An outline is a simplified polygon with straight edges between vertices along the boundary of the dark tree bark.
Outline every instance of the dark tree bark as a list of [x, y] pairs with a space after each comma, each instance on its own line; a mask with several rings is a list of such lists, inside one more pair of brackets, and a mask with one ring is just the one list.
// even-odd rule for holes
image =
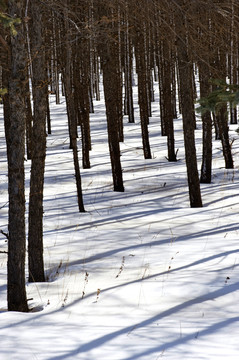
[[186, 30], [186, 23], [185, 14], [189, 4], [189, 0], [181, 0], [177, 2], [179, 6], [175, 11], [175, 23], [177, 38], [176, 36], [177, 45], [178, 67], [179, 74], [180, 92], [182, 110], [183, 124], [184, 136], [185, 152], [187, 169], [190, 203], [191, 207], [202, 207], [202, 204], [199, 179], [197, 165], [197, 158], [196, 153], [194, 132], [195, 124], [194, 120], [195, 116], [194, 112], [192, 111], [193, 107], [193, 102], [191, 90], [191, 63], [188, 54]]
[[215, 130], [215, 140], [221, 140], [220, 137], [219, 124], [219, 120], [218, 115], [217, 117], [214, 111], [212, 114], [214, 128]]
[[232, 169], [234, 168], [233, 159], [232, 155], [230, 142], [229, 137], [228, 115], [227, 109], [227, 105], [226, 103], [223, 107], [222, 106], [216, 116], [218, 117], [219, 130], [219, 134], [222, 144], [224, 160], [225, 160], [225, 168], [228, 169]]
[[70, 41], [70, 34], [71, 34], [69, 25], [68, 12], [66, 8], [64, 14], [65, 38], [65, 50], [64, 57], [63, 80], [64, 86], [66, 99], [69, 129], [70, 143], [70, 147], [73, 152], [73, 158], [74, 162], [75, 174], [77, 193], [78, 207], [80, 212], [85, 212], [83, 200], [82, 188], [80, 170], [79, 162], [78, 158], [77, 135], [77, 117], [75, 109], [75, 105], [73, 88], [72, 79], [72, 68], [73, 62], [72, 49]]
[[118, 83], [117, 78], [116, 80], [117, 75], [115, 71], [115, 44], [108, 42], [106, 51], [103, 56], [103, 79], [105, 100], [107, 121], [108, 135], [109, 146], [111, 162], [112, 170], [112, 174], [114, 187], [114, 191], [124, 192], [122, 172], [120, 157], [119, 134], [118, 125], [120, 120], [121, 114], [118, 113], [119, 108], [119, 104], [117, 104], [118, 96], [118, 89], [117, 87]]
[[27, 79], [26, 88], [26, 97], [25, 101], [26, 105], [26, 136], [27, 154], [27, 159], [30, 160], [32, 155], [32, 130], [33, 118], [31, 102], [31, 96], [29, 84], [29, 79]]
[[173, 115], [173, 119], [177, 119], [177, 95], [176, 97], [177, 91], [176, 73], [176, 64], [175, 53], [174, 48], [171, 53], [171, 73], [172, 91], [172, 101]]
[[133, 67], [132, 65], [133, 61], [132, 46], [132, 42], [130, 37], [129, 22], [129, 14], [128, 3], [126, 3], [126, 13], [125, 17], [126, 26], [124, 44], [125, 42], [124, 55], [124, 62], [125, 84], [125, 93], [124, 110], [124, 114], [129, 116], [128, 117], [128, 122], [130, 123], [135, 123], [134, 116], [133, 92], [132, 83], [132, 77]]
[[75, 57], [73, 67], [74, 94], [75, 99], [77, 116], [78, 120], [78, 124], [81, 128], [82, 152], [82, 165], [84, 169], [90, 168], [90, 154], [91, 146], [90, 123], [90, 116], [89, 118], [90, 110], [90, 99], [89, 95], [90, 91], [89, 64], [90, 59], [89, 56], [89, 44], [85, 39], [81, 39], [74, 51], [75, 51]]
[[162, 136], [166, 136], [167, 134], [167, 127], [165, 115], [165, 103], [164, 89], [163, 91], [164, 86], [163, 84], [166, 80], [166, 76], [169, 76], [169, 74], [166, 75], [164, 72], [163, 59], [162, 45], [162, 41], [161, 40], [158, 49], [157, 48], [158, 53], [157, 60], [158, 58], [157, 65], [158, 63], [159, 83], [159, 94], [160, 108], [161, 128], [161, 134]]
[[[208, 96], [211, 90], [211, 86], [209, 80], [211, 76], [210, 69], [210, 56], [212, 53], [211, 49], [210, 26], [210, 19], [209, 12], [205, 12], [205, 10], [201, 10], [199, 14], [201, 23], [202, 23], [202, 28], [199, 32], [199, 41], [205, 52], [204, 59], [199, 58], [198, 62], [198, 66], [200, 87], [200, 97], [203, 98]], [[203, 132], [203, 148], [201, 170], [200, 183], [211, 183], [212, 163], [212, 120], [210, 111], [208, 111], [204, 114], [202, 114]]]
[[[238, 16], [239, 12], [238, 5], [236, 8], [236, 2], [235, 0], [231, 0], [231, 21], [230, 42], [230, 47], [229, 66], [229, 70], [230, 84], [237, 84], [238, 82], [238, 33], [236, 29], [238, 24], [236, 23], [237, 21]], [[237, 108], [238, 107], [231, 104], [230, 107], [230, 123], [232, 124], [236, 124], [238, 123], [237, 118], [238, 113]]]
[[[216, 108], [216, 120], [218, 127], [219, 137], [222, 143], [223, 153], [224, 158], [225, 162], [225, 168], [228, 169], [233, 169], [234, 167], [229, 136], [228, 114], [227, 107], [227, 103], [225, 102], [220, 108], [218, 112]], [[226, 68], [227, 61], [226, 54], [226, 50], [223, 48], [221, 48], [217, 55], [216, 62], [216, 68], [220, 77], [220, 79], [226, 80], [227, 69]]]
[[142, 40], [140, 41], [144, 41], [145, 60], [146, 72], [146, 90], [148, 109], [148, 117], [152, 117], [152, 111], [151, 102], [153, 102], [154, 95], [152, 86], [151, 61], [151, 55], [150, 32], [149, 15], [148, 8], [145, 9], [146, 15], [146, 22], [144, 25], [144, 35]]
[[168, 43], [168, 39], [164, 39], [162, 42], [162, 48], [161, 46], [162, 55], [161, 68], [162, 66], [164, 75], [162, 79], [162, 89], [161, 96], [163, 100], [163, 112], [161, 116], [161, 121], [165, 124], [165, 128], [167, 137], [168, 157], [168, 161], [173, 162], [177, 161], [175, 150], [174, 130], [173, 117], [173, 103], [172, 98], [171, 75], [171, 53], [170, 48]]
[[[10, 45], [10, 53], [8, 79], [8, 94], [5, 100], [4, 106], [6, 111], [4, 114], [6, 134], [8, 163], [8, 177], [9, 181], [8, 185], [9, 199], [9, 221], [8, 228], [9, 232], [8, 245], [8, 288], [7, 292], [8, 308], [9, 311], [18, 311], [27, 312], [28, 309], [25, 286], [25, 259], [26, 245], [25, 222], [25, 198], [24, 167], [25, 145], [25, 118], [26, 120], [25, 105], [26, 61], [25, 36], [22, 22], [17, 28], [17, 35], [11, 36]], [[8, 12], [10, 16], [23, 19], [23, 11], [24, 1], [8, 1]]]
[[47, 131], [48, 135], [51, 135], [52, 131], [51, 124], [51, 117], [50, 110], [49, 95], [47, 90], [46, 99], [46, 108], [47, 106], [46, 110], [47, 126]]
[[43, 9], [41, 4], [36, 0], [31, 0], [30, 5], [31, 22], [30, 25], [30, 40], [32, 63], [32, 80], [33, 106], [32, 152], [31, 176], [30, 181], [29, 214], [28, 248], [29, 268], [29, 282], [45, 282], [43, 254], [43, 195], [44, 179], [46, 148], [46, 127], [47, 99], [48, 93], [46, 67], [44, 52], [43, 19]]
[[[200, 183], [211, 183], [212, 158], [212, 122], [211, 115], [209, 111], [202, 115], [203, 131], [203, 148], [202, 161], [201, 170]], [[210, 75], [209, 69], [207, 65], [203, 63], [202, 65], [199, 61], [199, 67], [200, 89], [200, 94], [201, 98], [208, 96], [210, 90], [210, 86], [208, 82]]]
[[122, 44], [121, 35], [121, 11], [120, 0], [116, 0], [116, 8], [113, 16], [115, 17], [116, 21], [116, 23], [114, 20], [115, 33], [117, 34], [114, 45], [115, 47], [115, 68], [117, 84], [117, 103], [116, 101], [118, 116], [118, 121], [119, 141], [124, 142], [123, 116], [123, 107], [122, 90], [123, 86], [122, 75], [122, 65], [121, 42]]
[[[211, 68], [212, 78], [216, 79], [220, 79], [225, 82], [230, 72], [229, 70], [230, 66], [228, 66], [230, 63], [230, 51], [231, 45], [228, 44], [230, 38], [228, 32], [228, 25], [231, 21], [228, 23], [228, 18], [224, 16], [221, 12], [217, 12], [217, 17], [212, 17], [210, 26], [212, 27], [214, 38], [214, 42], [212, 45], [213, 55], [211, 63], [212, 64]], [[214, 123], [216, 127], [216, 132], [217, 138], [221, 140], [226, 169], [230, 169], [234, 168], [230, 142], [229, 137], [228, 115], [227, 106], [227, 102], [220, 104], [219, 108], [216, 107], [215, 112]], [[227, 0], [223, 0], [219, 3], [222, 10], [227, 9]], [[215, 84], [213, 90], [217, 88]], [[218, 27], [218, 23], [220, 23], [220, 28]]]
[[119, 143], [122, 138], [122, 90], [120, 93], [119, 86], [121, 87], [121, 74], [119, 74], [120, 69], [119, 65], [118, 22], [118, 8], [110, 9], [106, 6], [99, 5], [99, 15], [104, 19], [98, 41], [99, 53], [100, 53], [103, 73], [103, 81], [105, 100], [107, 122], [108, 138], [112, 172], [114, 191], [123, 192], [124, 190], [122, 171], [120, 156], [120, 145]]
[[145, 42], [141, 40], [143, 35], [138, 29], [136, 36], [136, 44], [135, 48], [136, 58], [136, 68], [138, 76], [138, 96], [140, 111], [140, 118], [142, 137], [144, 157], [146, 159], [151, 159], [151, 151], [150, 147], [148, 127], [149, 119], [148, 117], [149, 113], [148, 105], [147, 84], [147, 72], [145, 54]]

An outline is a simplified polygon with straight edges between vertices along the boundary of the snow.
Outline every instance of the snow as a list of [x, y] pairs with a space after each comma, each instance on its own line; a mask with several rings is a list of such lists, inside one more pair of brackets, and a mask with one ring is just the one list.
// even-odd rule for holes
[[[139, 115], [136, 101], [136, 124], [129, 124], [125, 116], [125, 141], [121, 146], [125, 193], [112, 192], [112, 181], [107, 141], [105, 113], [103, 102], [95, 102], [95, 113], [91, 115], [92, 144], [91, 159], [92, 169], [81, 170], [86, 213], [78, 213], [72, 154], [69, 145], [64, 97], [60, 105], [55, 105], [53, 95], [51, 99], [52, 135], [48, 135], [44, 198], [44, 252], [46, 273], [48, 281], [44, 283], [27, 284], [27, 292], [31, 313], [7, 312], [6, 289], [6, 271], [7, 255], [0, 252], [0, 358], [4, 360], [139, 360], [158, 360], [162, 358], [169, 360], [189, 359], [203, 360], [226, 359], [235, 360], [239, 358], [239, 315], [238, 311], [239, 293], [239, 280], [238, 213], [239, 209], [238, 144], [237, 126], [231, 126], [230, 136], [235, 139], [233, 146], [235, 170], [225, 170], [220, 141], [214, 141], [213, 176], [212, 184], [203, 184], [201, 188], [204, 208], [190, 209], [189, 204], [183, 144], [181, 119], [175, 120], [176, 146], [179, 150], [177, 163], [167, 163], [166, 137], [160, 137], [159, 109], [157, 97], [149, 127], [153, 159], [144, 161], [140, 133]], [[7, 233], [7, 170], [2, 113], [1, 108], [0, 122], [0, 228]], [[195, 131], [200, 165], [201, 147], [201, 124], [198, 120], [198, 130]], [[0, 251], [7, 251], [6, 238], [0, 235]], [[26, 161], [26, 185], [28, 194], [30, 161]]]

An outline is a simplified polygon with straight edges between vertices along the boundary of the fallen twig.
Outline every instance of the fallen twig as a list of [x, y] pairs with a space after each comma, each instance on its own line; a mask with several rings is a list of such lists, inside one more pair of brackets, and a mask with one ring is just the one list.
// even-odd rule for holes
[[9, 238], [9, 237], [8, 233], [6, 233], [2, 230], [0, 230], [0, 233], [4, 235], [8, 240]]

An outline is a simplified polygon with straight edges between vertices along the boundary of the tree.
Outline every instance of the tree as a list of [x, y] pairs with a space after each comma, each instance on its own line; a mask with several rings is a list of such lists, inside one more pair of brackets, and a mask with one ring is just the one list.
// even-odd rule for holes
[[41, 282], [45, 281], [43, 256], [43, 197], [44, 177], [46, 150], [46, 114], [47, 108], [46, 97], [48, 93], [46, 66], [44, 51], [44, 47], [43, 26], [44, 22], [42, 5], [36, 0], [30, 1], [30, 39], [32, 66], [32, 88], [34, 109], [33, 118], [32, 138], [31, 159], [32, 160], [31, 167], [29, 210], [28, 251], [29, 265], [29, 282]]
[[[88, 4], [80, 3], [80, 8], [82, 12], [80, 15], [80, 21], [76, 23], [78, 27], [81, 32], [81, 39], [77, 36], [75, 41], [73, 45], [73, 76], [74, 96], [76, 107], [76, 114], [78, 123], [81, 129], [82, 153], [82, 165], [84, 169], [90, 168], [90, 153], [91, 147], [90, 124], [90, 119], [89, 117], [90, 111], [90, 43], [88, 33], [88, 26], [86, 31], [85, 28], [88, 23], [88, 12], [87, 14]], [[76, 2], [75, 7], [75, 11], [79, 10], [79, 2]]]
[[147, 80], [148, 82], [147, 76], [146, 57], [145, 38], [145, 34], [141, 32], [139, 28], [136, 31], [136, 42], [135, 46], [136, 60], [136, 66], [138, 77], [138, 99], [140, 110], [140, 120], [142, 136], [143, 147], [144, 157], [146, 159], [151, 159], [151, 151], [150, 147], [148, 127], [149, 119], [149, 106], [147, 90]]
[[161, 15], [163, 19], [160, 28], [162, 32], [162, 38], [160, 42], [160, 49], [158, 57], [160, 60], [159, 66], [160, 68], [159, 75], [160, 73], [160, 101], [161, 121], [162, 135], [167, 135], [168, 157], [168, 161], [177, 161], [175, 151], [174, 130], [173, 117], [174, 113], [173, 104], [173, 94], [172, 90], [173, 80], [174, 73], [172, 73], [172, 63], [173, 59], [172, 54], [172, 41], [166, 35], [167, 28], [166, 30], [165, 24], [169, 24], [173, 21], [170, 17], [171, 13], [170, 8], [164, 10], [164, 11]]
[[65, 44], [64, 63], [62, 71], [63, 71], [63, 78], [64, 86], [66, 97], [67, 109], [69, 129], [70, 142], [70, 146], [73, 152], [73, 160], [74, 164], [77, 193], [78, 206], [80, 212], [85, 212], [83, 200], [81, 180], [80, 170], [79, 163], [78, 155], [77, 138], [77, 116], [75, 106], [73, 83], [72, 75], [73, 69], [73, 57], [72, 48], [70, 40], [71, 32], [70, 23], [69, 10], [66, 6], [64, 9], [64, 16]]
[[137, 11], [134, 15], [134, 31], [133, 35], [135, 50], [136, 70], [138, 77], [138, 100], [140, 112], [140, 121], [143, 147], [144, 159], [151, 159], [152, 156], [150, 146], [148, 126], [149, 122], [149, 118], [151, 115], [151, 105], [150, 92], [149, 90], [151, 85], [150, 82], [149, 69], [150, 67], [148, 51], [148, 38], [149, 34], [148, 13], [144, 8], [144, 2], [139, 0]]
[[[209, 80], [211, 75], [210, 70], [210, 54], [212, 54], [212, 50], [210, 28], [210, 15], [209, 11], [206, 12], [201, 10], [201, 7], [199, 11], [200, 21], [203, 26], [199, 30], [198, 41], [202, 48], [204, 54], [203, 59], [199, 56], [198, 63], [199, 76], [200, 88], [200, 97], [207, 97], [211, 90], [211, 85]], [[211, 183], [212, 163], [212, 120], [210, 111], [206, 111], [202, 114], [203, 132], [203, 138], [202, 140], [203, 144], [202, 163], [201, 168], [200, 183]]]
[[126, 0], [124, 21], [125, 25], [124, 37], [123, 41], [124, 47], [123, 55], [124, 60], [123, 65], [124, 69], [125, 87], [124, 110], [124, 115], [128, 115], [128, 119], [129, 123], [133, 123], [135, 122], [134, 115], [133, 92], [132, 85], [133, 81], [132, 77], [133, 69], [133, 51], [132, 40], [130, 36], [129, 10], [129, 7], [128, 0]]
[[[9, 42], [10, 52], [7, 85], [8, 94], [4, 98], [4, 117], [7, 146], [8, 166], [8, 180], [9, 204], [8, 245], [8, 288], [7, 292], [8, 300], [8, 309], [11, 311], [21, 311], [28, 312], [25, 284], [25, 258], [26, 244], [25, 221], [25, 186], [24, 182], [25, 174], [24, 167], [25, 145], [25, 86], [27, 70], [26, 60], [25, 37], [23, 23], [18, 21], [16, 32], [9, 34]], [[13, 18], [23, 19], [24, 1], [8, 1], [8, 14]]]
[[[102, 8], [100, 12], [99, 10], [101, 27], [98, 40], [99, 51], [101, 56], [101, 60], [103, 72], [103, 80], [105, 100], [107, 123], [109, 147], [112, 171], [114, 191], [124, 192], [124, 189], [120, 156], [120, 148], [119, 144], [120, 138], [120, 123], [122, 120], [122, 97], [119, 96], [119, 85], [121, 89], [121, 80], [119, 72], [118, 40], [119, 41], [118, 35], [117, 12], [117, 8], [107, 8], [107, 5], [98, 5]], [[104, 37], [102, 40], [102, 34]]]
[[190, 1], [186, 0], [177, 1], [180, 6], [175, 9], [175, 19], [176, 39], [178, 63], [180, 89], [182, 112], [183, 122], [184, 140], [186, 161], [188, 181], [190, 202], [191, 207], [202, 207], [202, 203], [199, 179], [197, 165], [197, 158], [196, 153], [194, 132], [195, 126], [195, 115], [193, 111], [193, 106], [191, 76], [191, 61], [188, 53], [187, 38], [186, 9], [188, 9], [190, 5]]

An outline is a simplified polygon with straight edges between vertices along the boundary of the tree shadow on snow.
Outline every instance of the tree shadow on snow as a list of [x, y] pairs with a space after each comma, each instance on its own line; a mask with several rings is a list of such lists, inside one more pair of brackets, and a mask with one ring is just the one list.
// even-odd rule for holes
[[[207, 301], [214, 300], [233, 292], [238, 291], [239, 287], [239, 282], [230, 285], [224, 286], [224, 288], [216, 290], [183, 303], [175, 306], [143, 321], [131, 325], [119, 330], [110, 333], [106, 335], [104, 335], [86, 343], [63, 355], [55, 356], [48, 359], [49, 360], [64, 360], [82, 353], [86, 353], [107, 343], [122, 335], [126, 335], [133, 330], [136, 329], [144, 328], [167, 317], [177, 313], [190, 307], [197, 304], [201, 304]], [[181, 344], [185, 344], [191, 340], [195, 339], [196, 335], [195, 332], [175, 340], [173, 340], [152, 348], [125, 358], [124, 360], [136, 360], [143, 356], [148, 356], [161, 351], [175, 347]], [[234, 323], [239, 322], [239, 315], [219, 322], [209, 326], [198, 334], [201, 338], [214, 333]]]

